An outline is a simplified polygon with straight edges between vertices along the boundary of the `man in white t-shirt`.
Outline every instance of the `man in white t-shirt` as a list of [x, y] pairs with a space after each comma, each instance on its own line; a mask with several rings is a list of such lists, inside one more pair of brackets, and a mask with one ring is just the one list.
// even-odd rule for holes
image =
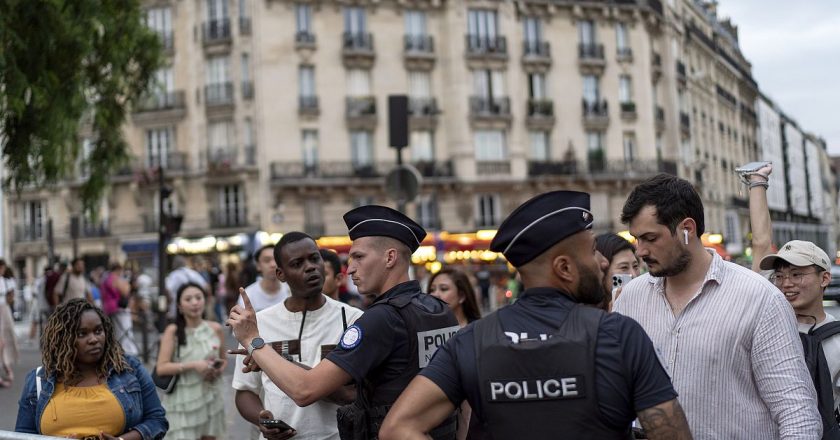
[[[361, 316], [362, 311], [327, 297], [322, 292], [324, 280], [324, 264], [315, 241], [307, 235], [299, 232], [290, 232], [282, 237], [273, 250], [277, 262], [276, 277], [288, 284], [290, 295], [285, 301], [257, 312], [259, 333], [264, 339], [265, 343], [291, 359], [308, 367], [314, 367], [338, 342], [345, 328]], [[325, 401], [319, 401], [307, 407], [299, 407], [273, 383], [268, 376], [260, 372], [242, 373], [244, 356], [238, 355], [232, 385], [236, 392], [236, 406], [242, 416], [257, 427], [260, 419], [281, 419], [294, 429], [296, 439], [319, 440], [325, 439], [334, 440], [339, 439], [336, 421], [336, 412], [338, 405]], [[284, 438], [292, 432], [262, 427], [260, 431], [270, 437]], [[252, 304], [256, 307], [254, 297], [248, 292]]]
[[[824, 311], [823, 303], [824, 291], [831, 281], [830, 260], [827, 254], [812, 242], [798, 240], [794, 240], [782, 245], [777, 253], [765, 256], [760, 262], [760, 270], [773, 270], [770, 280], [780, 289], [795, 311], [800, 333], [808, 333], [811, 328], [818, 328], [837, 319]], [[840, 405], [840, 335], [835, 335], [822, 341], [823, 351], [832, 377], [835, 411]]]
[[[260, 276], [255, 282], [245, 288], [254, 310], [258, 312], [272, 306], [283, 302], [289, 295], [289, 289], [286, 283], [279, 280], [277, 274], [277, 263], [275, 262], [274, 245], [265, 245], [255, 252], [253, 257]], [[243, 305], [243, 301], [241, 297], [237, 300], [238, 304]]]
[[186, 260], [183, 256], [178, 255], [173, 258], [173, 270], [169, 273], [165, 279], [165, 287], [167, 291], [168, 299], [168, 311], [167, 316], [171, 319], [175, 320], [175, 301], [177, 293], [180, 287], [188, 283], [194, 283], [202, 287], [208, 295], [212, 293], [208, 282], [196, 271], [188, 267]]

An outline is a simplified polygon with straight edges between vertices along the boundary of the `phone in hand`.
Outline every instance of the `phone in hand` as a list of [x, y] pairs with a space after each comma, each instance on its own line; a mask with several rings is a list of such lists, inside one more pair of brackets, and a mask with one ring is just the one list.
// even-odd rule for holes
[[212, 368], [217, 369], [221, 368], [223, 366], [223, 362], [224, 363], [222, 359], [215, 359], [212, 364]]
[[631, 281], [634, 275], [628, 274], [616, 274], [612, 276], [613, 289], [612, 287], [612, 299], [614, 302], [617, 290], [622, 287]]
[[744, 165], [740, 167], [736, 168], [735, 172], [740, 174], [741, 173], [753, 173], [773, 163], [769, 161], [757, 161], [755, 162], [751, 162]]
[[283, 430], [292, 430], [292, 427], [282, 420], [276, 419], [260, 419], [259, 423], [267, 428], [275, 428]]

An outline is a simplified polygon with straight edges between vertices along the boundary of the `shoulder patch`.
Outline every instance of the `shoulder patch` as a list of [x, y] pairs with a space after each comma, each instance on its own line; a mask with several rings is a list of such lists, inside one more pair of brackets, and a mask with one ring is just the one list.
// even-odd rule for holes
[[342, 336], [340, 343], [340, 346], [345, 349], [350, 349], [354, 348], [360, 344], [362, 340], [363, 334], [362, 329], [356, 325], [352, 325], [347, 328]]

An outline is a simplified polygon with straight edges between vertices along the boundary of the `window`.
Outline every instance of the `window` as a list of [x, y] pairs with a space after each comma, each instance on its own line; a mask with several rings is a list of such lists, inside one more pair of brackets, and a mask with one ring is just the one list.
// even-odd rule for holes
[[416, 201], [416, 213], [415, 218], [424, 229], [440, 229], [441, 227], [439, 220], [437, 201], [434, 194], [425, 194], [419, 196]]
[[374, 197], [370, 196], [359, 196], [354, 198], [353, 202], [354, 208], [375, 204], [375, 200]]
[[42, 203], [41, 201], [28, 201], [23, 203], [23, 238], [26, 240], [39, 240], [44, 238], [44, 230], [43, 223], [44, 215]]
[[587, 131], [586, 134], [587, 144], [587, 148], [589, 152], [598, 151], [602, 151], [602, 133], [595, 131]]
[[587, 75], [583, 77], [584, 84], [583, 85], [583, 97], [586, 102], [592, 104], [598, 102], [600, 98], [598, 77], [592, 75]]
[[545, 75], [541, 73], [533, 73], [528, 75], [529, 91], [529, 98], [533, 100], [543, 100], [547, 99], [546, 82]]
[[317, 130], [310, 130], [302, 130], [302, 156], [305, 170], [316, 170], [318, 163], [318, 134]]
[[542, 41], [542, 29], [541, 20], [536, 17], [525, 17], [523, 21], [524, 27], [524, 38], [528, 49], [535, 47], [538, 43]]
[[427, 21], [425, 12], [414, 10], [409, 10], [404, 13], [405, 19], [406, 35], [412, 37], [423, 37], [427, 35]]
[[174, 76], [172, 66], [162, 68], [156, 71], [154, 75], [154, 82], [152, 94], [162, 102], [166, 102], [167, 95], [174, 91]]
[[241, 58], [241, 78], [243, 83], [251, 83], [250, 64], [250, 58], [248, 53], [242, 53]]
[[477, 161], [503, 161], [507, 160], [507, 150], [505, 140], [505, 132], [500, 130], [476, 130], [474, 134], [475, 157]]
[[233, 122], [228, 120], [226, 121], [213, 121], [208, 124], [208, 147], [211, 153], [211, 158], [216, 155], [225, 154], [230, 151], [233, 144], [234, 135], [233, 130]]
[[545, 131], [532, 131], [529, 133], [530, 145], [530, 157], [532, 161], [546, 162], [550, 160], [549, 133]]
[[314, 70], [314, 66], [299, 66], [299, 97], [314, 97], [316, 94], [315, 89]]
[[469, 36], [478, 41], [480, 46], [483, 43], [491, 43], [495, 45], [495, 41], [497, 34], [498, 25], [497, 14], [496, 10], [476, 9], [470, 9], [468, 12], [468, 30]]
[[409, 71], [409, 97], [414, 98], [427, 98], [431, 97], [431, 76], [429, 72], [421, 71]]
[[616, 41], [617, 49], [619, 53], [629, 48], [629, 41], [627, 23], [616, 23]]
[[85, 179], [89, 177], [89, 160], [91, 155], [94, 148], [94, 142], [89, 138], [86, 137], [82, 139], [81, 148], [81, 155], [77, 159], [77, 174], [79, 178]]
[[433, 132], [429, 131], [412, 131], [410, 140], [411, 156], [413, 162], [434, 162], [434, 155]]
[[355, 169], [370, 167], [373, 163], [373, 151], [372, 136], [370, 132], [366, 131], [353, 131], [350, 133], [351, 147], [351, 161]]
[[159, 166], [166, 168], [168, 164], [169, 153], [175, 151], [175, 139], [174, 135], [175, 131], [174, 127], [165, 127], [146, 130], [146, 166], [149, 168], [155, 168]]
[[208, 21], [213, 22], [221, 21], [227, 19], [228, 15], [227, 4], [228, 0], [207, 0], [207, 17]]
[[250, 17], [250, 7], [249, 0], [239, 0], [238, 4], [239, 14], [240, 18], [246, 18]]
[[344, 32], [355, 35], [366, 33], [366, 20], [365, 9], [361, 7], [352, 6], [344, 7], [344, 26], [345, 24]]
[[321, 200], [313, 199], [307, 199], [304, 203], [304, 215], [305, 229], [308, 234], [316, 236], [323, 235], [324, 231], [323, 211], [322, 208], [323, 204]]
[[296, 30], [298, 34], [312, 34], [312, 28], [311, 24], [312, 16], [312, 12], [311, 5], [307, 4], [295, 4]]
[[253, 123], [252, 118], [246, 117], [243, 121], [244, 140], [244, 144], [246, 156], [246, 160], [247, 164], [252, 165], [256, 165], [256, 151], [254, 135]]
[[623, 140], [624, 158], [627, 164], [631, 164], [631, 161], [635, 160], [636, 146], [636, 139], [635, 134], [631, 132], [628, 132], [623, 134]]
[[230, 78], [229, 59], [227, 56], [214, 56], [207, 59], [206, 81], [208, 85], [218, 85], [228, 83]]
[[349, 97], [367, 97], [372, 95], [371, 90], [371, 79], [369, 70], [355, 69], [351, 69], [347, 71], [347, 92]]
[[580, 43], [587, 46], [592, 45], [596, 43], [595, 32], [595, 26], [593, 21], [589, 20], [583, 20], [578, 23], [578, 27]]
[[494, 227], [499, 224], [500, 214], [500, 207], [499, 196], [496, 194], [481, 194], [477, 196], [476, 203], [476, 227]]
[[632, 88], [631, 77], [628, 75], [621, 75], [619, 79], [619, 102], [624, 103], [632, 102]]
[[216, 220], [219, 226], [236, 226], [245, 224], [245, 205], [244, 194], [240, 185], [225, 185], [220, 188], [218, 195], [218, 212]]
[[148, 27], [162, 36], [166, 37], [171, 35], [173, 31], [172, 28], [172, 11], [170, 7], [158, 7], [147, 10], [146, 17], [146, 23]]
[[474, 70], [473, 74], [474, 94], [479, 97], [486, 98], [500, 98], [505, 96], [504, 79], [504, 72], [497, 70]]

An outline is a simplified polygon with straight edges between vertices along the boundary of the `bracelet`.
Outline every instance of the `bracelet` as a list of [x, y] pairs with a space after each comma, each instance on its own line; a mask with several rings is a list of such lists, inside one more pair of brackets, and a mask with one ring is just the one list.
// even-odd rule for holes
[[753, 182], [749, 183], [748, 188], [751, 189], [758, 187], [762, 187], [768, 190], [769, 186], [768, 182], [764, 181], [766, 182]]

